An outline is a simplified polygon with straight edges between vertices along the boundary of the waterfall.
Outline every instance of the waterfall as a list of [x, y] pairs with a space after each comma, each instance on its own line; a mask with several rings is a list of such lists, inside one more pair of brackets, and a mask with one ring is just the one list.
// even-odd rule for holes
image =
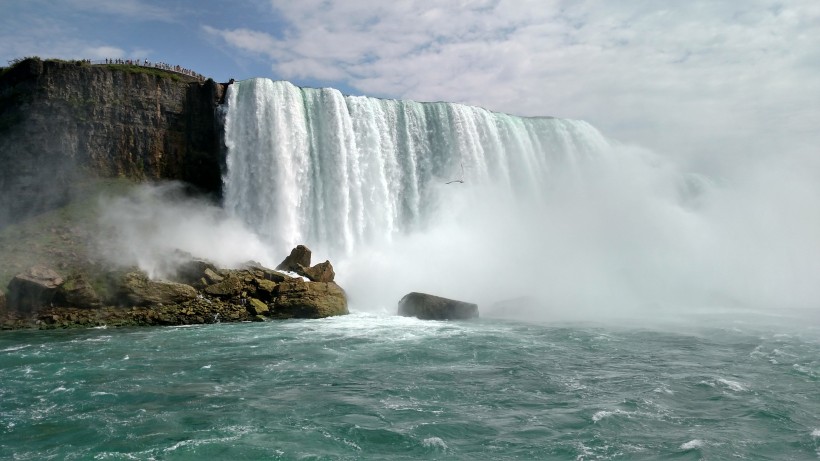
[[338, 90], [300, 88], [282, 80], [254, 79], [231, 84], [226, 95], [225, 140], [228, 148], [224, 206], [273, 244], [286, 249], [300, 243], [321, 247], [333, 254], [348, 254], [361, 245], [376, 241], [389, 241], [396, 235], [424, 227], [447, 188], [469, 188], [478, 185], [493, 185], [520, 195], [542, 195], [554, 169], [574, 169], [579, 163], [598, 156], [607, 142], [598, 131], [585, 122], [550, 118], [522, 118], [458, 104], [430, 103], [342, 95]]
[[337, 90], [299, 88], [286, 82], [257, 79], [232, 84], [227, 91], [224, 117], [228, 167], [224, 173], [224, 209], [241, 220], [270, 248], [267, 260], [280, 260], [295, 244], [307, 244], [320, 259], [331, 258], [354, 306], [361, 308], [395, 308], [395, 302], [410, 291], [423, 291], [479, 303], [530, 296], [539, 299], [539, 317], [566, 307], [573, 312], [656, 307], [673, 305], [816, 306], [820, 293], [815, 275], [820, 272], [819, 215], [814, 200], [819, 190], [812, 169], [779, 164], [743, 164], [716, 181], [681, 170], [675, 160], [638, 147], [611, 142], [586, 122], [551, 118], [524, 118], [458, 104], [416, 102], [343, 95]]

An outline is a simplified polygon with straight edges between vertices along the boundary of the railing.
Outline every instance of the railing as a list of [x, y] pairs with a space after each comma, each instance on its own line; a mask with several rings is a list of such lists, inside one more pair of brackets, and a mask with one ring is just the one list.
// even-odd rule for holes
[[88, 60], [80, 61], [95, 65], [129, 65], [157, 69], [178, 74], [183, 75], [203, 81], [207, 79], [205, 76], [191, 70], [178, 65], [172, 65], [161, 62], [152, 62], [148, 60], [120, 59], [105, 59], [96, 61]]
[[[130, 59], [107, 59], [99, 60], [81, 59], [79, 60], [68, 60], [63, 62], [86, 64], [93, 65], [129, 65], [156, 69], [178, 74], [197, 79], [203, 81], [208, 79], [203, 75], [181, 66], [168, 64], [161, 62], [152, 62], [146, 59], [142, 60]], [[33, 57], [19, 58], [8, 61], [9, 66], [14, 66], [20, 62], [27, 59], [42, 59], [38, 57], [34, 56]]]

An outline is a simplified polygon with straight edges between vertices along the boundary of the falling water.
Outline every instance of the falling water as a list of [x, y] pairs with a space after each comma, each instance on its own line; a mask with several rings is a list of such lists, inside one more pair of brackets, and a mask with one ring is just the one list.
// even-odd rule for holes
[[645, 150], [610, 141], [586, 122], [549, 118], [522, 118], [457, 104], [417, 102], [346, 96], [334, 89], [303, 89], [286, 82], [257, 79], [235, 83], [228, 88], [225, 118], [225, 136], [228, 149], [224, 205], [282, 256], [296, 244], [306, 244], [319, 254], [332, 259], [354, 305], [391, 306], [407, 291], [428, 291], [487, 304], [506, 299], [532, 295], [541, 300], [536, 316], [553, 319], [557, 311], [578, 316], [582, 309], [622, 313], [637, 306], [656, 315], [661, 307], [732, 305], [765, 307], [782, 306], [817, 307], [820, 291], [815, 275], [820, 271], [820, 213], [811, 198], [819, 193], [811, 169], [757, 163], [741, 164], [716, 181], [683, 171], [675, 162]]
[[229, 164], [225, 178], [225, 207], [242, 218], [256, 231], [282, 248], [305, 242], [335, 253], [348, 254], [362, 244], [390, 240], [394, 235], [423, 227], [438, 204], [442, 185], [457, 186], [490, 183], [526, 196], [542, 193], [553, 168], [569, 168], [599, 154], [607, 142], [598, 131], [585, 122], [548, 118], [522, 118], [457, 104], [416, 102], [343, 95], [337, 90], [299, 88], [287, 82], [256, 79], [233, 84], [228, 88], [225, 128]]

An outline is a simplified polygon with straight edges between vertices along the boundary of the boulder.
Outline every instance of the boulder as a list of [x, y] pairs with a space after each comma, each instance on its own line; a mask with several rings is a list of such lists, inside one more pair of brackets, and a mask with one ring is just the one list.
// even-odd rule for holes
[[275, 282], [265, 279], [255, 278], [254, 281], [257, 287], [256, 294], [260, 299], [267, 301], [272, 301], [274, 296], [275, 289], [277, 285]]
[[204, 260], [191, 258], [187, 260], [176, 267], [176, 274], [173, 280], [177, 282], [190, 285], [198, 283], [203, 277], [207, 278], [207, 273], [210, 272], [215, 274], [216, 268], [211, 262]]
[[22, 313], [32, 313], [51, 304], [59, 286], [63, 283], [63, 278], [53, 270], [43, 266], [33, 266], [23, 273], [17, 275], [9, 282], [7, 300], [9, 309]]
[[276, 268], [278, 270], [283, 270], [295, 272], [301, 274], [304, 269], [310, 267], [311, 251], [303, 245], [297, 245], [291, 252]]
[[252, 315], [267, 315], [271, 312], [267, 304], [260, 300], [255, 298], [248, 298], [249, 301], [248, 310]]
[[312, 281], [317, 282], [334, 282], [335, 274], [330, 261], [326, 261], [304, 270], [302, 274], [303, 275]]
[[457, 320], [468, 319], [478, 317], [478, 308], [476, 304], [441, 297], [417, 292], [411, 292], [403, 297], [398, 304], [398, 315], [418, 318], [428, 320]]
[[60, 303], [81, 308], [93, 308], [100, 307], [102, 303], [100, 298], [87, 278], [81, 274], [75, 274], [66, 278], [63, 284], [58, 288], [56, 298]]
[[234, 274], [230, 274], [221, 281], [212, 285], [207, 286], [204, 291], [208, 294], [225, 298], [235, 297], [240, 295], [244, 289], [244, 284], [243, 280]]
[[218, 283], [224, 280], [224, 278], [213, 270], [207, 267], [203, 273], [203, 278], [210, 284]]
[[159, 281], [150, 280], [145, 272], [135, 271], [126, 274], [123, 278], [120, 290], [122, 300], [127, 304], [133, 306], [181, 303], [196, 298], [197, 294], [196, 290], [191, 286], [175, 282]]
[[339, 286], [331, 282], [307, 282], [296, 280], [278, 284], [276, 288], [276, 298], [273, 315], [279, 318], [322, 318], [332, 316], [348, 314], [347, 302], [345, 293]]

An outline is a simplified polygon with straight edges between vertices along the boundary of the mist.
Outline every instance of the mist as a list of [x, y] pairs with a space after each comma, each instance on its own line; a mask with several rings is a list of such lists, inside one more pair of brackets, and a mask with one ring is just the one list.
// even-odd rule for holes
[[206, 259], [221, 267], [232, 268], [251, 260], [269, 266], [274, 263], [274, 251], [238, 219], [230, 216], [217, 205], [186, 192], [182, 184], [174, 182], [146, 183], [135, 187], [125, 196], [101, 198], [99, 218], [100, 231], [97, 248], [103, 259], [117, 266], [137, 266], [153, 278], [166, 278], [174, 275], [178, 266], [192, 258]]
[[[753, 309], [773, 312], [790, 309], [818, 310], [820, 303], [820, 239], [820, 212], [813, 200], [820, 195], [817, 170], [809, 163], [764, 161], [739, 167], [716, 179], [682, 171], [677, 165], [645, 149], [613, 144], [596, 159], [556, 172], [542, 194], [519, 196], [509, 187], [493, 183], [438, 184], [430, 191], [435, 208], [419, 228], [362, 244], [347, 254], [331, 243], [304, 241], [314, 252], [314, 261], [330, 258], [336, 269], [338, 283], [347, 291], [351, 309], [394, 314], [397, 301], [408, 292], [420, 291], [477, 303], [483, 316], [541, 321], [675, 316], [683, 312], [723, 309]], [[272, 268], [290, 249], [275, 247], [214, 203], [188, 195], [178, 182], [137, 185], [129, 195], [101, 200], [99, 249], [107, 261], [122, 266], [137, 266], [156, 279], [172, 276], [177, 266], [193, 257], [208, 259], [223, 267], [235, 267], [251, 259]]]
[[815, 203], [820, 194], [819, 172], [803, 162], [764, 161], [738, 167], [715, 179], [683, 171], [673, 163], [645, 149], [613, 144], [597, 160], [557, 172], [542, 195], [516, 197], [507, 188], [469, 183], [439, 186], [435, 193], [440, 202], [424, 230], [363, 248], [338, 263], [339, 280], [349, 293], [352, 306], [362, 309], [392, 311], [399, 298], [410, 291], [422, 291], [478, 303], [482, 315], [538, 320], [677, 315], [685, 311], [745, 308], [762, 310], [815, 309], [820, 305], [820, 210]]

